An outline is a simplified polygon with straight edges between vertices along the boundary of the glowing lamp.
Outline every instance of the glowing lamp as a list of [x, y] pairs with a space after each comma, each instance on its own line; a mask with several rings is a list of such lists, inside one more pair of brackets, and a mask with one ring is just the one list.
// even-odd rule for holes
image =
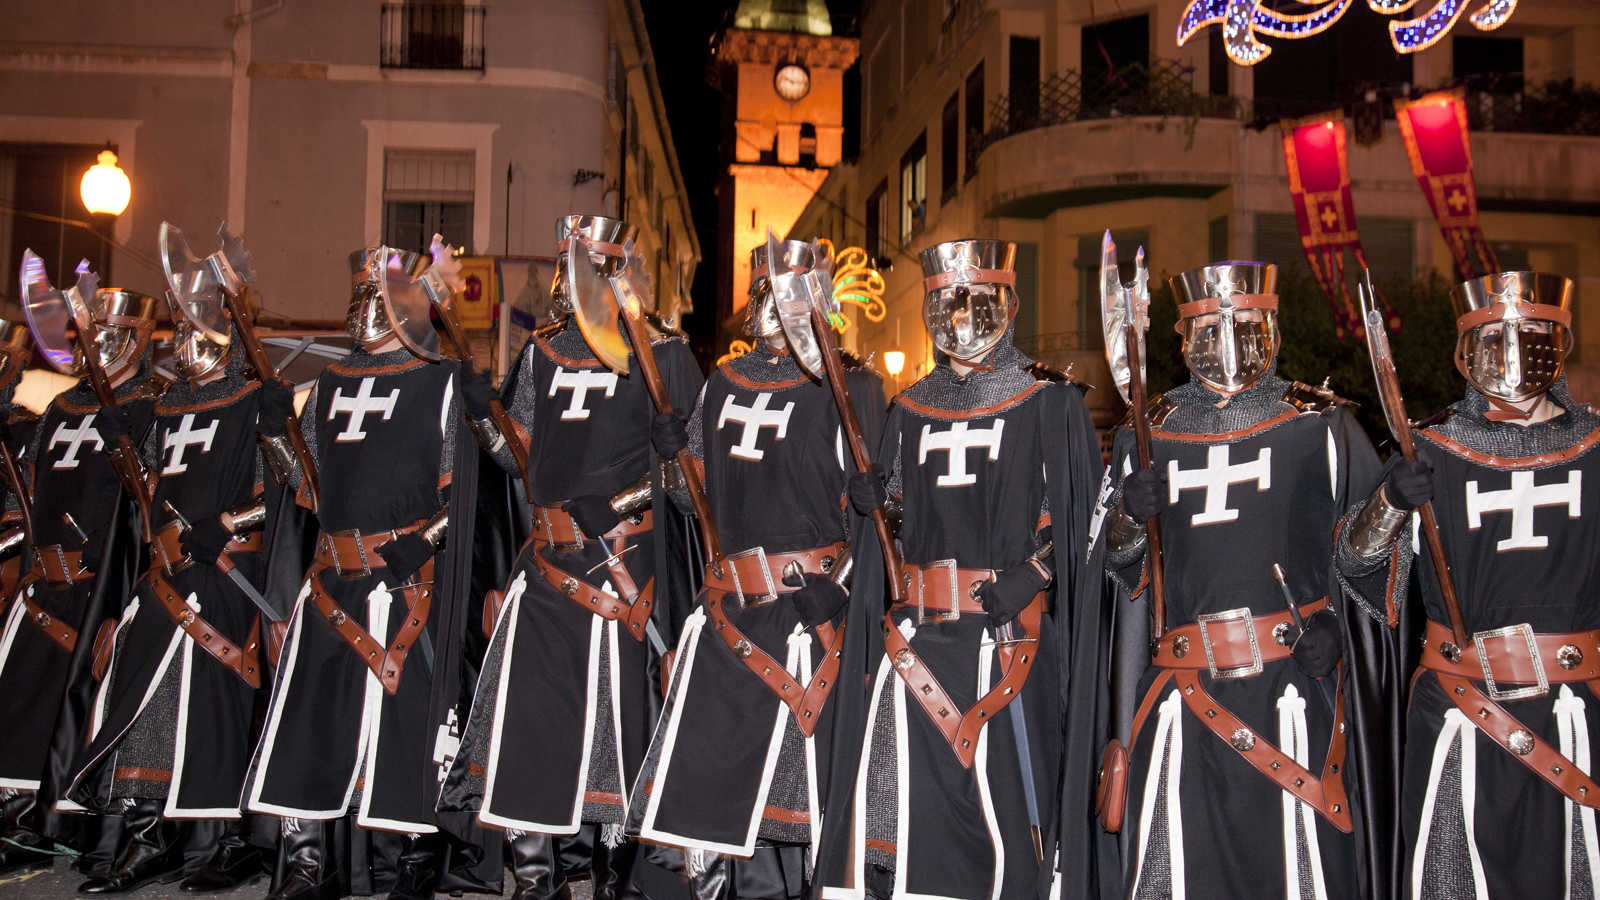
[[886, 369], [891, 376], [898, 377], [903, 370], [905, 362], [905, 352], [896, 350], [885, 351], [883, 358]]
[[89, 213], [102, 213], [114, 216], [122, 214], [130, 203], [131, 187], [129, 177], [117, 164], [117, 155], [110, 148], [100, 151], [97, 163], [86, 171], [80, 183], [80, 196]]

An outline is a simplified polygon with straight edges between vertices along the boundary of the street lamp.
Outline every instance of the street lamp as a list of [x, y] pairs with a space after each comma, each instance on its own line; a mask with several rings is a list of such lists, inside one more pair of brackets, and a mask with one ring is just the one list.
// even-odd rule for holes
[[108, 147], [99, 152], [97, 163], [86, 171], [80, 183], [80, 194], [84, 205], [91, 214], [105, 214], [116, 216], [124, 212], [129, 204], [131, 193], [130, 181], [126, 173], [117, 164], [117, 154]]
[[893, 377], [897, 378], [903, 370], [905, 362], [905, 352], [897, 350], [890, 350], [885, 352], [883, 357], [886, 370]]

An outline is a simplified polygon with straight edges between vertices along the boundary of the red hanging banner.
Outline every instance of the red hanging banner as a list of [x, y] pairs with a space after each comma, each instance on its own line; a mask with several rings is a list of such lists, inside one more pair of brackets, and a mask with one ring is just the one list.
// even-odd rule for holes
[[1396, 116], [1414, 172], [1452, 254], [1460, 277], [1470, 278], [1499, 271], [1494, 253], [1479, 227], [1477, 198], [1468, 135], [1468, 126], [1463, 87], [1431, 93], [1415, 100], [1395, 99]]
[[1304, 118], [1281, 121], [1284, 155], [1299, 234], [1310, 267], [1333, 310], [1339, 339], [1359, 331], [1360, 319], [1351, 298], [1345, 277], [1344, 252], [1348, 247], [1361, 267], [1367, 266], [1356, 223], [1346, 151], [1347, 144], [1342, 112], [1337, 111]]

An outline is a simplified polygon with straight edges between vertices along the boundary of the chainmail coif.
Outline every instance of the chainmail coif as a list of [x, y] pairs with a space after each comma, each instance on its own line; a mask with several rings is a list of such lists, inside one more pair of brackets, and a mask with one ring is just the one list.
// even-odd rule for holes
[[1492, 421], [1485, 417], [1490, 408], [1488, 400], [1476, 390], [1469, 388], [1464, 398], [1450, 407], [1452, 415], [1433, 430], [1478, 452], [1498, 457], [1515, 458], [1565, 451], [1600, 427], [1600, 418], [1591, 407], [1571, 398], [1564, 376], [1549, 388], [1549, 399], [1565, 411], [1549, 421], [1530, 425]]

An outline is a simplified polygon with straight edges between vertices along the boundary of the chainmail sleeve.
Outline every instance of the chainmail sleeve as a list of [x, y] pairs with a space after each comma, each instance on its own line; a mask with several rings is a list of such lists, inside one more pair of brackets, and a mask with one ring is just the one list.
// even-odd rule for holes
[[[314, 383], [307, 395], [299, 416], [300, 429], [313, 466], [319, 466], [316, 415], [319, 385]], [[303, 472], [298, 464], [292, 470], [287, 487], [297, 494], [301, 488]]]
[[1378, 621], [1393, 625], [1398, 624], [1398, 610], [1407, 593], [1415, 558], [1416, 516], [1412, 515], [1401, 529], [1393, 545], [1387, 552], [1368, 556], [1360, 556], [1351, 545], [1348, 533], [1367, 501], [1363, 500], [1355, 504], [1336, 528], [1334, 563], [1336, 580], [1362, 613]]
[[147, 476], [160, 470], [162, 448], [160, 430], [152, 419], [150, 425], [146, 428], [144, 437], [139, 446], [139, 454], [140, 462]]
[[[705, 442], [702, 416], [705, 394], [705, 385], [702, 385], [693, 410], [686, 424], [688, 444], [687, 449], [692, 456], [703, 463], [705, 456]], [[670, 481], [668, 494], [676, 508], [685, 515], [692, 515], [694, 511], [686, 482], [681, 478], [675, 478]], [[669, 460], [665, 465], [674, 465]]]
[[[501, 401], [510, 419], [529, 435], [534, 434], [537, 381], [534, 370], [533, 342], [530, 338], [524, 345], [515, 367], [501, 386]], [[520, 478], [523, 473], [518, 469], [515, 457], [511, 450], [509, 442], [519, 438], [515, 435], [504, 435], [506, 442], [490, 454], [497, 464], [510, 475]]]
[[439, 477], [438, 484], [442, 486], [440, 493], [444, 502], [448, 503], [448, 486], [452, 475], [456, 444], [460, 431], [455, 418], [455, 401], [457, 393], [459, 371], [455, 371], [446, 381], [441, 401], [440, 422], [442, 441], [439, 462]]
[[[40, 458], [44, 428], [35, 426], [17, 461], [19, 473], [25, 482], [23, 487], [31, 493], [32, 487], [32, 471]], [[4, 504], [5, 513], [20, 512], [21, 507], [17, 492], [7, 489]]]

